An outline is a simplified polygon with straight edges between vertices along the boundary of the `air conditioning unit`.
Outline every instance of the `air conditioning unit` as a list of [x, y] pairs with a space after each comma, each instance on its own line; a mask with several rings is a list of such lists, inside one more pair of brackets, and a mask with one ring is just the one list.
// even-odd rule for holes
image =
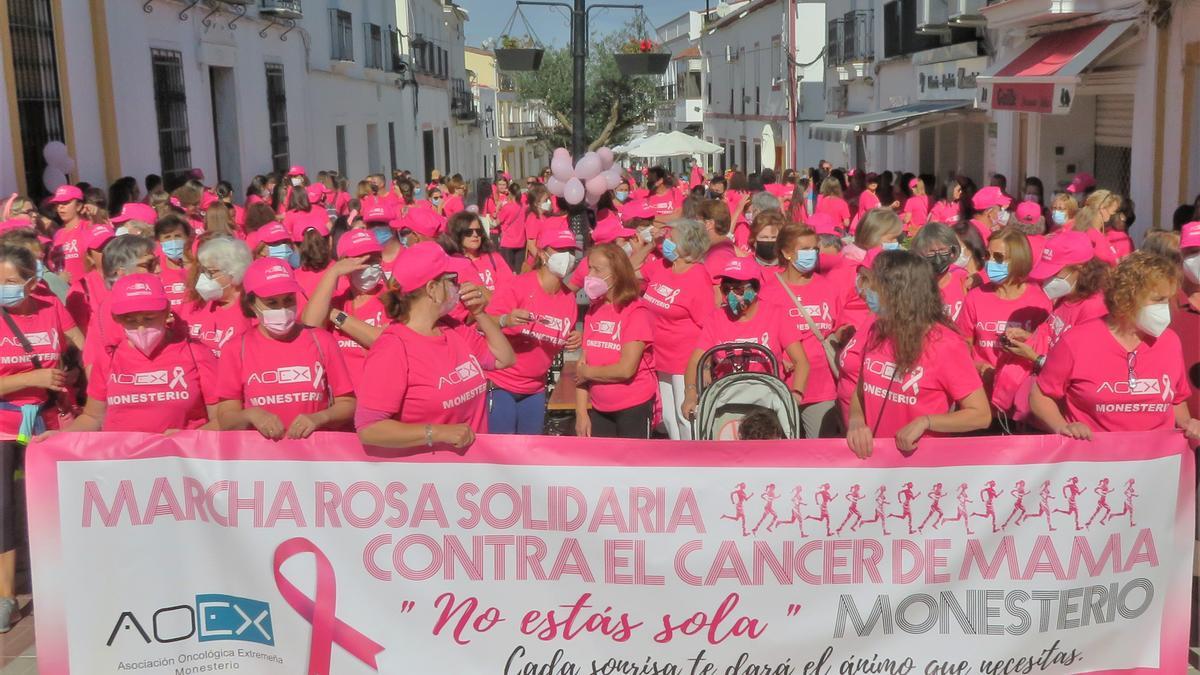
[[946, 34], [950, 33], [948, 3], [953, 2], [957, 4], [958, 0], [918, 0], [917, 13], [917, 33], [928, 35]]
[[947, 0], [948, 6], [948, 21], [951, 27], [958, 28], [977, 28], [986, 27], [987, 23], [986, 19], [981, 12], [982, 7], [986, 5], [985, 0]]

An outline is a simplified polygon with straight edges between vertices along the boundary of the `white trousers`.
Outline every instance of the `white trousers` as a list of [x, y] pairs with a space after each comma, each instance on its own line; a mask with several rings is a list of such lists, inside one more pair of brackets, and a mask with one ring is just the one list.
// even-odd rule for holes
[[663, 424], [671, 440], [692, 440], [692, 430], [691, 421], [683, 416], [681, 408], [684, 401], [685, 391], [684, 375], [670, 375], [657, 372], [659, 392], [662, 408]]

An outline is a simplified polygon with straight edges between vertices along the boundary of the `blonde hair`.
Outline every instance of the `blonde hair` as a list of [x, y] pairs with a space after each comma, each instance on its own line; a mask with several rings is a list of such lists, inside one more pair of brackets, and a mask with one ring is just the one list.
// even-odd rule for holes
[[1008, 279], [1018, 283], [1026, 281], [1033, 267], [1032, 252], [1027, 235], [1011, 226], [1004, 228], [992, 235], [989, 241], [999, 241], [1007, 247], [1007, 258], [1009, 273]]
[[1079, 209], [1079, 205], [1075, 198], [1069, 194], [1065, 193], [1057, 193], [1054, 197], [1050, 205], [1051, 209], [1061, 209], [1066, 213], [1068, 220], [1073, 219]]
[[1090, 207], [1098, 211], [1104, 210], [1108, 208], [1119, 209], [1123, 201], [1120, 195], [1105, 189], [1099, 189], [1090, 194], [1085, 201], [1085, 206]]
[[868, 211], [859, 223], [854, 238], [855, 245], [865, 250], [879, 246], [885, 235], [892, 232], [899, 233], [903, 230], [903, 224], [898, 215], [891, 208], [876, 208]]
[[819, 195], [827, 197], [831, 196], [841, 198], [843, 194], [842, 186], [839, 180], [833, 177], [827, 177], [821, 184], [819, 190]]
[[1104, 224], [1101, 217], [1099, 207], [1089, 206], [1082, 207], [1075, 215], [1072, 229], [1081, 232], [1086, 232], [1093, 229], [1097, 230], [1101, 230]]
[[1108, 287], [1105, 293], [1105, 303], [1110, 316], [1115, 323], [1125, 325], [1132, 323], [1136, 314], [1151, 294], [1155, 286], [1165, 282], [1177, 288], [1180, 280], [1180, 272], [1178, 264], [1166, 257], [1156, 255], [1143, 251], [1136, 251], [1121, 261], [1110, 276]]

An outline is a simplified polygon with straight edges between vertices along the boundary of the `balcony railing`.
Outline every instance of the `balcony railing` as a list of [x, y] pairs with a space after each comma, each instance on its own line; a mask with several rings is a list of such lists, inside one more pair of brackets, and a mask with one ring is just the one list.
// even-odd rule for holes
[[453, 78], [451, 82], [451, 110], [454, 117], [461, 121], [472, 121], [478, 118], [478, 112], [473, 94], [462, 78]]
[[871, 62], [874, 58], [873, 16], [871, 10], [857, 10], [846, 13], [842, 18], [833, 20], [828, 23], [826, 59], [829, 66], [836, 66], [853, 63]]
[[506, 122], [501, 124], [501, 135], [510, 138], [535, 136], [539, 126], [537, 122]]
[[302, 4], [300, 0], [260, 0], [260, 12], [290, 18], [301, 18], [303, 15], [302, 8]]

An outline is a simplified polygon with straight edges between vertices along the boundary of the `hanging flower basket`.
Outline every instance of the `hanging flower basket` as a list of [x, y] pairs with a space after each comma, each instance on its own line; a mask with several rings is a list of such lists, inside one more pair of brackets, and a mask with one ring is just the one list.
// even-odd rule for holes
[[[540, 67], [544, 53], [542, 45], [533, 32], [532, 26], [521, 11], [520, 5], [516, 5], [513, 14], [507, 22], [499, 40], [499, 45], [494, 50], [498, 70], [506, 71], [537, 71]], [[524, 37], [514, 37], [509, 32], [518, 16], [523, 21], [526, 33]]]
[[619, 70], [624, 76], [651, 75], [660, 75], [665, 72], [670, 63], [671, 53], [657, 51], [657, 45], [648, 39], [632, 39], [623, 45], [619, 53], [613, 54]]

